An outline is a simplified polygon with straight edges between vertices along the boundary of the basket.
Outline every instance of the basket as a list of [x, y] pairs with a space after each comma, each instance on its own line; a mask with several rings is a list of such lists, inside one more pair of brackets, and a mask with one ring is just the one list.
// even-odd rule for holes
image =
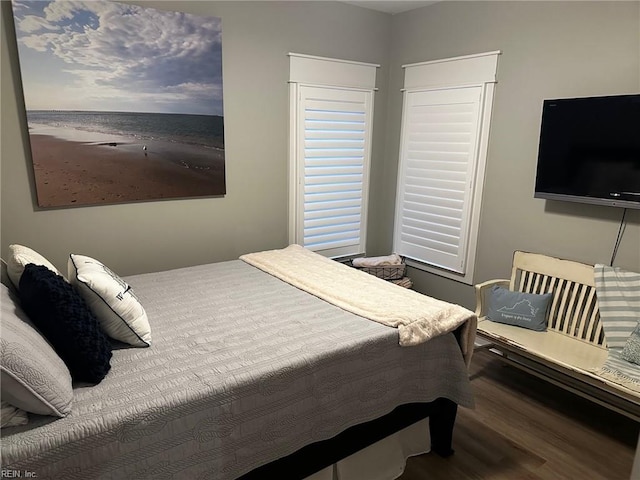
[[399, 265], [387, 265], [381, 266], [359, 267], [353, 266], [351, 260], [349, 263], [351, 267], [385, 280], [395, 280], [403, 278], [405, 274], [406, 268], [406, 264], [404, 258], [402, 258], [402, 263]]

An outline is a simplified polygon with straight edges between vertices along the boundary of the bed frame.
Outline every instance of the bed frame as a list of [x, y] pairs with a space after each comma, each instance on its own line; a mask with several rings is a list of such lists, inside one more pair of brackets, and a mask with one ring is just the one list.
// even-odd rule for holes
[[257, 480], [267, 478], [303, 479], [414, 423], [428, 417], [432, 451], [443, 457], [453, 455], [452, 442], [453, 429], [457, 412], [457, 404], [445, 398], [439, 398], [433, 402], [407, 404], [398, 407], [389, 414], [377, 419], [351, 427], [331, 439], [311, 444], [288, 456], [260, 467], [240, 477], [239, 480]]

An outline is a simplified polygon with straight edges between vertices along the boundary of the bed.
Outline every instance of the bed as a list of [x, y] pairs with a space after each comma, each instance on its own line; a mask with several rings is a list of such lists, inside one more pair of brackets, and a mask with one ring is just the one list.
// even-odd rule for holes
[[[354, 314], [266, 271], [245, 259], [124, 277], [146, 311], [154, 340], [149, 348], [133, 348], [119, 344], [114, 348], [107, 376], [97, 385], [74, 384], [71, 412], [63, 418], [32, 414], [27, 425], [2, 429], [2, 470], [34, 473], [38, 479], [213, 478], [220, 480], [245, 478], [303, 478], [416, 421], [430, 417], [432, 448], [445, 456], [451, 452], [451, 437], [457, 406], [472, 407], [473, 401], [467, 370], [475, 328], [474, 314], [456, 306], [456, 313], [467, 317], [427, 340], [399, 346], [399, 329]], [[379, 288], [405, 290], [340, 264], [341, 274], [356, 272], [364, 286], [373, 279]]]

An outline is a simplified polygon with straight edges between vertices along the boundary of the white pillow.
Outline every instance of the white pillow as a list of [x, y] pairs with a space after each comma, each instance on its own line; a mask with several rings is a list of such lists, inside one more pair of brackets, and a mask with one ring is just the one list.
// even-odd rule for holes
[[127, 283], [99, 261], [84, 255], [71, 254], [68, 261], [68, 274], [70, 283], [77, 289], [99, 321], [104, 332], [112, 338], [131, 345], [141, 347], [151, 346], [151, 334], [147, 316], [143, 307]]
[[16, 244], [9, 245], [9, 256], [7, 260], [7, 271], [9, 278], [16, 288], [19, 288], [20, 279], [26, 265], [31, 263], [37, 265], [41, 265], [48, 268], [58, 275], [61, 275], [57, 268], [44, 257], [35, 251], [28, 247]]
[[26, 411], [44, 415], [63, 417], [70, 413], [73, 396], [71, 376], [67, 367], [44, 337], [38, 332], [5, 285], [0, 285], [0, 307], [2, 322], [2, 336], [0, 340], [0, 387], [2, 400], [8, 402], [13, 406]]

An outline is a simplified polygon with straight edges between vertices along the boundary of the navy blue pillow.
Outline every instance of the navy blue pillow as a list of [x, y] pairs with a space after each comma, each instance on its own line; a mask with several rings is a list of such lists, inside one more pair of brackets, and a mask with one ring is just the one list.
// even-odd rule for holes
[[105, 377], [110, 368], [110, 360], [112, 355], [110, 342], [101, 329], [98, 321], [78, 292], [60, 276], [46, 267], [27, 264], [19, 282], [19, 295], [23, 309], [41, 332], [51, 344], [57, 353], [67, 366], [74, 381], [86, 382], [97, 384]]

